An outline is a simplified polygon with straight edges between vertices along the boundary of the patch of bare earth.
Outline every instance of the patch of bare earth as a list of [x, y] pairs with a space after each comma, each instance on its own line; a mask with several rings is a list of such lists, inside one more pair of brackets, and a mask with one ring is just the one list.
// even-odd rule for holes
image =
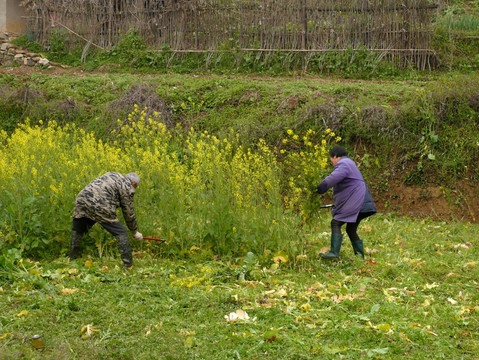
[[398, 182], [389, 185], [389, 190], [385, 193], [377, 194], [373, 194], [379, 212], [395, 212], [401, 215], [408, 216], [414, 218], [428, 217], [434, 220], [448, 220], [474, 222], [479, 222], [479, 188], [474, 180], [461, 180], [456, 183], [456, 188], [451, 190], [443, 187], [434, 185], [420, 186], [407, 186]]

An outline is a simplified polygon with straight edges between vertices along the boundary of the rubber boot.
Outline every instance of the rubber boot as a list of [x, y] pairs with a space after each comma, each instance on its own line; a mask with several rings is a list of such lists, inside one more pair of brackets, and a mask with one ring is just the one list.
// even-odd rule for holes
[[73, 260], [79, 257], [80, 253], [80, 243], [82, 238], [81, 234], [74, 230], [72, 230], [71, 238], [70, 255], [70, 259]]
[[355, 255], [360, 254], [364, 260], [364, 252], [363, 241], [361, 240], [357, 240], [355, 241], [351, 241], [354, 252]]
[[343, 237], [343, 235], [338, 233], [332, 233], [331, 240], [331, 251], [325, 254], [320, 252], [320, 256], [326, 259], [337, 259], [339, 256], [339, 254]]
[[121, 255], [121, 258], [124, 264], [124, 269], [128, 269], [133, 266], [133, 261], [131, 248], [129, 239], [127, 234], [117, 235], [117, 238], [119, 251]]

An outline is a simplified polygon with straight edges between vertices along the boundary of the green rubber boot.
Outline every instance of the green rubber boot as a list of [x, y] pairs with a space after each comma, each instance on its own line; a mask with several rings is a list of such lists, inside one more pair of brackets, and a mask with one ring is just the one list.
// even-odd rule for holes
[[339, 254], [342, 242], [343, 236], [342, 234], [334, 233], [332, 233], [331, 240], [331, 248], [330, 252], [326, 253], [320, 253], [320, 257], [327, 259], [335, 259], [339, 258]]
[[358, 240], [356, 241], [351, 241], [354, 252], [355, 255], [360, 254], [364, 260], [365, 255], [364, 254], [363, 240]]

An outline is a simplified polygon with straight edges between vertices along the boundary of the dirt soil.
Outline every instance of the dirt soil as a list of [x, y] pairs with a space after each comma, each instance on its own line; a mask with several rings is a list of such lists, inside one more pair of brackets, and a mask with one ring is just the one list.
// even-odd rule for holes
[[399, 182], [390, 185], [388, 192], [373, 194], [379, 212], [394, 212], [404, 216], [408, 216], [412, 218], [422, 218], [426, 217], [434, 220], [461, 221], [479, 223], [479, 185], [477, 181], [472, 179], [457, 181], [455, 190], [447, 189], [441, 186], [434, 185], [420, 186], [407, 186]]
[[[479, 181], [472, 179], [457, 181], [456, 190], [449, 190], [437, 185], [417, 186], [407, 186], [400, 181], [390, 182], [388, 190], [380, 193], [371, 191], [379, 213], [388, 213], [392, 212], [402, 216], [407, 216], [413, 218], [428, 218], [439, 221], [463, 221], [475, 223], [479, 223]], [[83, 76], [87, 74], [98, 74], [107, 73], [109, 69], [102, 68], [89, 72], [76, 68], [61, 66], [55, 66], [50, 69], [40, 69], [36, 67], [18, 66], [20, 67], [6, 67], [0, 68], [0, 73], [27, 76], [37, 72], [48, 75], [72, 75]], [[342, 81], [337, 79], [331, 80], [321, 78], [317, 81]], [[345, 79], [344, 82], [353, 82], [358, 81]]]

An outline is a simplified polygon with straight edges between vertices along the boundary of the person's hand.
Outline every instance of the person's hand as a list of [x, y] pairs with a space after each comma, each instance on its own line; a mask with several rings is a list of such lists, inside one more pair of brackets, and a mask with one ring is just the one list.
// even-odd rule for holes
[[143, 238], [142, 234], [140, 232], [136, 231], [133, 235], [134, 239], [138, 240], [142, 240]]

